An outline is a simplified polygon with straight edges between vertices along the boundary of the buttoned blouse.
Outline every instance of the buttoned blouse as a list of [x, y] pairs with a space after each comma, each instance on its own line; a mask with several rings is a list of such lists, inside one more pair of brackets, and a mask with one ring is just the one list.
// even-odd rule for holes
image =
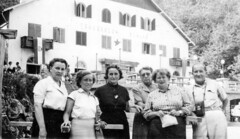
[[143, 83], [138, 84], [136, 87], [134, 87], [132, 91], [133, 91], [134, 99], [136, 105], [138, 102], [141, 102], [145, 104], [146, 103], [146, 99], [147, 99], [149, 93], [157, 89], [157, 85], [156, 84], [152, 84], [148, 87]]
[[72, 118], [89, 119], [95, 118], [96, 110], [96, 106], [100, 105], [99, 104], [98, 98], [94, 96], [92, 92], [88, 93], [84, 91], [84, 90], [80, 88], [81, 89], [76, 90], [69, 94], [68, 98], [72, 98], [70, 99], [74, 100], [74, 105], [72, 111], [72, 115], [71, 113]]
[[49, 108], [51, 109], [64, 111], [67, 99], [68, 93], [65, 86], [64, 82], [61, 81], [61, 85], [60, 86], [55, 82], [51, 76], [48, 76], [48, 77], [37, 82], [37, 83], [34, 87], [33, 91], [34, 95], [34, 102], [37, 103], [43, 104], [44, 109], [45, 108]]
[[[219, 86], [221, 85], [215, 81], [210, 79], [206, 79], [205, 84], [202, 86], [198, 86], [200, 85], [195, 84], [191, 86], [190, 87], [188, 92], [191, 97], [191, 98], [194, 103], [193, 94], [194, 91], [195, 99], [195, 103], [199, 103], [203, 101], [204, 99], [205, 108], [213, 109], [217, 108], [221, 108], [222, 106], [222, 101], [226, 99], [227, 97], [227, 95], [223, 87]], [[204, 95], [204, 91], [205, 93], [205, 98]]]
[[192, 110], [192, 105], [190, 100], [186, 92], [181, 88], [175, 85], [169, 85], [168, 89], [165, 93], [161, 91], [158, 89], [154, 91], [149, 94], [145, 105], [145, 109], [143, 109], [147, 112], [144, 114], [146, 117], [147, 113], [148, 113], [152, 111], [159, 111], [157, 110], [169, 111], [174, 109], [177, 110], [183, 110], [189, 115]]

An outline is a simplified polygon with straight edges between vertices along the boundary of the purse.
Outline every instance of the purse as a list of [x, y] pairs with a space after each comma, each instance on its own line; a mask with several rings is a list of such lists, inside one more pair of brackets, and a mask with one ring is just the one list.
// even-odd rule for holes
[[167, 114], [162, 117], [160, 117], [160, 119], [162, 123], [162, 128], [168, 127], [174, 125], [178, 125], [177, 118], [174, 116], [172, 116], [168, 114]]
[[206, 86], [205, 87], [203, 97], [203, 101], [197, 104], [196, 103], [195, 99], [194, 88], [193, 89], [193, 98], [195, 106], [195, 111], [193, 111], [196, 115], [198, 117], [203, 117], [205, 114], [205, 106], [204, 102], [205, 98]]

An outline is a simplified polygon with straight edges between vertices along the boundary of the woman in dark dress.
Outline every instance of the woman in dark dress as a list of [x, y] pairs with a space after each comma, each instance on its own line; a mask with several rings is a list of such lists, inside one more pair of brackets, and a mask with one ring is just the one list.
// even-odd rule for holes
[[99, 100], [100, 107], [102, 111], [101, 117], [100, 117], [102, 121], [104, 121], [108, 124], [121, 124], [123, 125], [123, 129], [103, 129], [103, 132], [104, 138], [109, 139], [107, 138], [116, 139], [128, 139], [130, 138], [129, 131], [129, 127], [127, 119], [125, 112], [125, 110], [129, 111], [129, 107], [128, 102], [130, 99], [128, 92], [126, 88], [118, 84], [118, 79], [119, 81], [122, 77], [123, 79], [122, 72], [118, 66], [114, 65], [115, 66], [109, 66], [106, 70], [105, 77], [103, 77], [107, 80], [107, 84], [98, 88], [95, 93]]

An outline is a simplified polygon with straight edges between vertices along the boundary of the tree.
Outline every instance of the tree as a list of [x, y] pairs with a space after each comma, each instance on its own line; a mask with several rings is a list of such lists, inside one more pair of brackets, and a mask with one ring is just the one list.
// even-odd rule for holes
[[240, 48], [240, 24], [239, 26], [240, 16], [239, 18], [240, 11], [238, 7], [240, 6], [240, 1], [236, 0], [198, 0], [158, 0], [157, 2], [164, 10], [183, 30], [192, 40], [196, 45], [191, 47], [190, 48], [190, 54], [196, 54], [201, 57], [202, 62], [206, 62], [208, 66], [212, 68], [210, 74], [215, 76], [211, 76], [214, 78], [220, 77], [219, 69], [221, 68], [221, 59], [225, 60], [224, 68], [231, 67], [237, 69], [237, 65], [240, 65], [240, 60], [237, 60], [239, 54]]

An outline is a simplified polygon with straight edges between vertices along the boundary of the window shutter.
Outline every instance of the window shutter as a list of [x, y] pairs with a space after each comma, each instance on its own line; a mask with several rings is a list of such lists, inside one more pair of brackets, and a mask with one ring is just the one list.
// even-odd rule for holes
[[102, 12], [102, 22], [107, 22], [107, 15], [106, 10], [105, 8]]
[[53, 27], [53, 41], [56, 42], [56, 27]]
[[84, 32], [84, 39], [85, 43], [84, 43], [86, 47], [87, 45], [87, 34], [88, 33]]
[[76, 44], [78, 45], [82, 44], [80, 42], [80, 36], [81, 38], [80, 33], [81, 32], [76, 32]]
[[136, 27], [136, 15], [134, 15], [133, 17], [132, 15], [131, 24], [132, 27]]
[[124, 25], [123, 20], [123, 16], [121, 12], [119, 12], [119, 23], [120, 25]]
[[34, 24], [30, 23], [28, 23], [28, 36], [34, 36], [35, 33], [34, 28]]
[[152, 55], [156, 55], [156, 45], [155, 44], [151, 44], [151, 53]]
[[177, 58], [180, 58], [180, 48], [177, 48]]
[[131, 40], [129, 40], [128, 43], [128, 51], [131, 52]]
[[60, 29], [60, 41], [61, 43], [65, 43], [65, 29]]
[[144, 29], [144, 20], [141, 16], [141, 29]]
[[177, 58], [177, 52], [176, 48], [173, 48], [173, 57], [176, 58]]
[[41, 25], [35, 24], [35, 37], [41, 37]]
[[108, 48], [111, 49], [111, 37], [108, 36]]
[[92, 16], [92, 5], [89, 5], [87, 8], [87, 18], [91, 18]]
[[166, 56], [166, 47], [167, 46], [163, 45], [163, 50], [162, 48], [163, 52], [163, 56]]
[[105, 36], [102, 36], [102, 48], [105, 48], [106, 45]]
[[144, 49], [145, 44], [143, 42], [142, 44], [142, 53], [145, 54]]
[[155, 26], [156, 22], [155, 24], [156, 20], [154, 19], [153, 18], [151, 25], [152, 23], [151, 27], [152, 25], [152, 30], [155, 30]]
[[127, 40], [125, 39], [123, 39], [123, 51], [127, 51]]
[[110, 23], [111, 23], [111, 13], [108, 9], [107, 11], [107, 22]]

